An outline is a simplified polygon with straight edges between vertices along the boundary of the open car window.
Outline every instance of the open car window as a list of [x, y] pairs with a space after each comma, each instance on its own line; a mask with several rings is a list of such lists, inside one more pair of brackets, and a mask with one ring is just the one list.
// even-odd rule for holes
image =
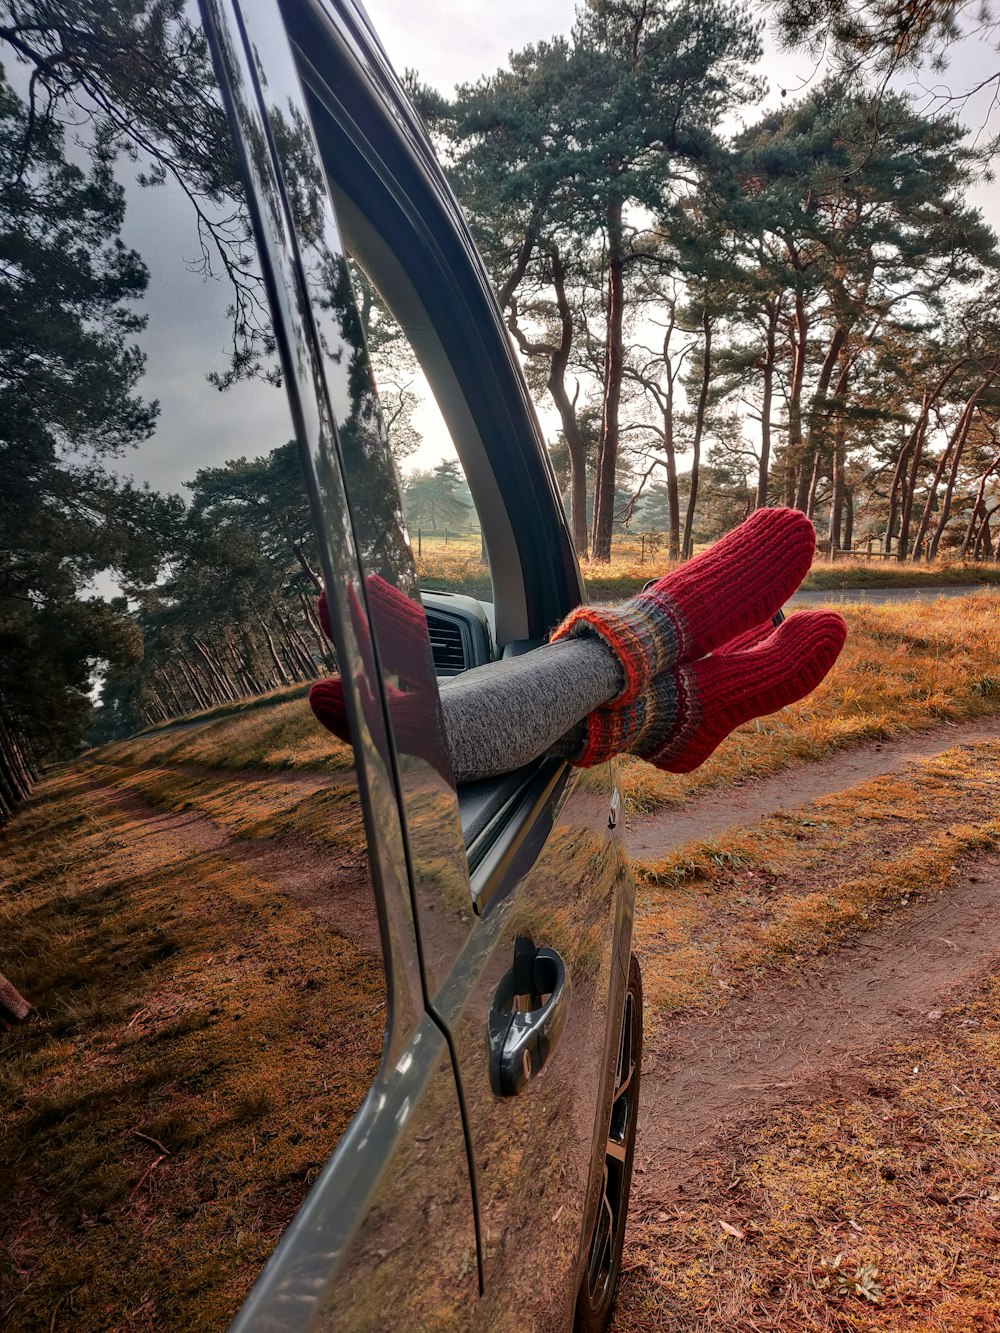
[[412, 340], [361, 266], [352, 262], [352, 274], [390, 448], [397, 471], [404, 515], [430, 634], [435, 672], [442, 679], [493, 660], [499, 654], [496, 644], [494, 599], [485, 529], [451, 433], [420, 359], [421, 339]]

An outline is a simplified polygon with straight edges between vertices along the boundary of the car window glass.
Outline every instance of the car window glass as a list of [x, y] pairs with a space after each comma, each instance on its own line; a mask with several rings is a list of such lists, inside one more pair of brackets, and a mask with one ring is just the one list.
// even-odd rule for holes
[[[6, 332], [0, 352], [0, 680], [0, 733], [5, 781], [11, 757], [44, 770], [31, 798], [0, 833], [0, 972], [31, 1005], [31, 1020], [0, 1035], [5, 1151], [3, 1242], [12, 1259], [0, 1299], [7, 1327], [99, 1327], [218, 1329], [230, 1320], [366, 1093], [379, 1062], [385, 1024], [384, 976], [351, 748], [317, 724], [306, 695], [338, 666], [317, 607], [320, 562], [248, 211], [206, 45], [193, 9], [102, 8], [94, 29], [72, 33], [34, 4], [37, 19], [16, 52], [0, 39], [0, 279]], [[68, 40], [79, 42], [68, 64], [51, 60]]]
[[[448, 427], [413, 343], [360, 266], [352, 263], [352, 273], [390, 447], [400, 478], [400, 490], [410, 542], [422, 591], [463, 594], [492, 603], [492, 589], [485, 536], [470, 486]], [[440, 652], [437, 665], [450, 675], [450, 664]]]

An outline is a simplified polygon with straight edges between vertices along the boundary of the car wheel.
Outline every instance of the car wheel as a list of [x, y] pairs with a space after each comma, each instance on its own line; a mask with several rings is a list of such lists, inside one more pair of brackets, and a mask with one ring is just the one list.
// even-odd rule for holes
[[638, 1112], [643, 1026], [642, 980], [638, 961], [634, 954], [630, 958], [629, 974], [615, 1077], [615, 1087], [607, 1139], [602, 1192], [588, 1250], [587, 1265], [577, 1299], [574, 1333], [599, 1333], [607, 1327], [613, 1310], [621, 1261], [632, 1174]]

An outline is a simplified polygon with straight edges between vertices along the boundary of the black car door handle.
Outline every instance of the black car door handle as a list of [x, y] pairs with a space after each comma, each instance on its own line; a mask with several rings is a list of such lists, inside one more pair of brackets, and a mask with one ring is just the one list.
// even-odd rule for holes
[[514, 964], [501, 980], [494, 995], [487, 1026], [491, 1086], [497, 1095], [512, 1096], [520, 1092], [545, 1064], [564, 1027], [568, 1011], [571, 988], [563, 961], [557, 952], [549, 948], [533, 949], [529, 958], [525, 956], [523, 936], [519, 941]]

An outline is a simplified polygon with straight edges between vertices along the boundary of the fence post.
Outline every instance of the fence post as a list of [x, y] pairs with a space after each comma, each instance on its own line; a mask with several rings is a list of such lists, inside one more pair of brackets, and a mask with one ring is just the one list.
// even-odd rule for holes
[[446, 527], [444, 535], [444, 543], [446, 547], [448, 544], [448, 531]]
[[418, 557], [422, 557], [422, 530], [418, 527]]
[[645, 552], [645, 534], [641, 534], [641, 541], [640, 564], [644, 564]]

